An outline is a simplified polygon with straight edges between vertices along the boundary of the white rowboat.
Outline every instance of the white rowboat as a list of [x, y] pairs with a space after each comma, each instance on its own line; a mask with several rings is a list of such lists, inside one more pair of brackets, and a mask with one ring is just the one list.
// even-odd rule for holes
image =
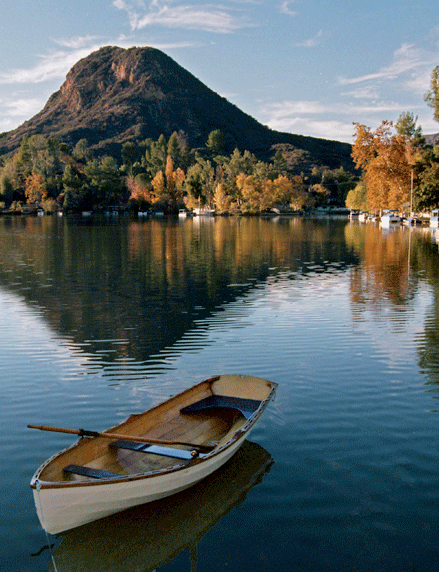
[[[128, 508], [172, 495], [197, 483], [227, 462], [243, 443], [275, 393], [277, 384], [256, 377], [236, 375], [221, 375], [202, 382], [143, 413], [132, 415], [124, 422], [101, 433], [78, 430], [63, 430], [83, 436], [75, 444], [50, 458], [38, 468], [31, 481], [37, 513], [42, 526], [48, 533], [55, 534], [107, 516]], [[61, 429], [38, 426], [31, 427], [56, 431]]]

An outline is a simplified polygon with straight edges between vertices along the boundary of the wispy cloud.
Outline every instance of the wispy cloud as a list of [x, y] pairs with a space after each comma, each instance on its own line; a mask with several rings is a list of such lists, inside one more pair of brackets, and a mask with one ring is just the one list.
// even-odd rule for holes
[[296, 43], [297, 48], [298, 47], [304, 47], [311, 48], [316, 46], [320, 44], [323, 38], [324, 34], [323, 30], [320, 30], [316, 35], [308, 39], [301, 42]]
[[301, 133], [305, 133], [311, 136], [348, 142], [352, 142], [354, 132], [353, 121], [380, 123], [383, 118], [396, 117], [406, 110], [404, 106], [396, 102], [380, 102], [369, 105], [360, 105], [348, 104], [344, 107], [337, 104], [327, 104], [316, 101], [303, 101], [285, 101], [265, 105], [261, 109], [261, 113], [264, 118], [264, 123], [274, 130]]
[[114, 0], [113, 5], [117, 8], [127, 12], [132, 30], [137, 30], [156, 25], [164, 27], [206, 31], [220, 33], [230, 33], [243, 28], [255, 25], [247, 15], [226, 4], [219, 5], [206, 4], [202, 6], [198, 6], [179, 3], [173, 0], [152, 0], [146, 5], [142, 2], [138, 2], [131, 0]]
[[59, 50], [46, 55], [40, 56], [35, 66], [30, 68], [20, 68], [0, 73], [0, 84], [7, 84], [40, 83], [64, 77], [72, 65], [79, 59], [90, 53], [90, 50], [74, 50], [72, 53], [64, 50]]
[[[6, 71], [0, 73], [0, 85], [27, 84], [35, 84], [64, 79], [71, 67], [81, 59], [89, 55], [90, 53], [110, 44], [125, 48], [130, 48], [133, 44], [132, 39], [123, 37], [111, 42], [107, 39], [90, 36], [79, 37], [51, 40], [63, 49], [50, 50], [47, 54], [37, 56], [36, 62], [33, 67], [25, 68], [19, 68]], [[189, 47], [196, 45], [193, 41], [186, 41], [185, 42], [151, 43], [150, 46], [160, 49], [171, 49]]]
[[6, 97], [0, 98], [0, 132], [7, 131], [13, 129], [17, 126], [17, 121], [20, 122], [40, 111], [45, 102], [44, 100], [30, 96], [28, 97], [23, 93], [10, 97]]
[[420, 75], [424, 75], [427, 68], [430, 70], [437, 60], [437, 54], [430, 53], [422, 49], [417, 48], [412, 44], [403, 44], [400, 48], [395, 51], [393, 55], [393, 61], [387, 66], [380, 68], [377, 72], [356, 77], [350, 78], [340, 77], [338, 82], [342, 85], [352, 85], [369, 82], [373, 82], [392, 81], [398, 78], [405, 78], [408, 85], [416, 85], [420, 86], [417, 80]]
[[366, 99], [375, 100], [379, 99], [379, 91], [375, 87], [371, 86], [362, 86], [358, 88], [348, 92], [342, 92], [341, 95], [346, 96], [352, 97], [355, 99]]
[[291, 7], [294, 3], [295, 5], [295, 0], [285, 0], [281, 3], [280, 8], [280, 12], [291, 16], [295, 16], [299, 13]]

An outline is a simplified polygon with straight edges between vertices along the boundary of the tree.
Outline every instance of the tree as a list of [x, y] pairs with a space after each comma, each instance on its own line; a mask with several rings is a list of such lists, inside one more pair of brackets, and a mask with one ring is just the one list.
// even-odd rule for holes
[[14, 188], [11, 178], [5, 173], [0, 173], [0, 200], [5, 203], [9, 205], [13, 200]]
[[189, 167], [186, 175], [185, 184], [185, 188], [189, 195], [189, 201], [185, 201], [191, 209], [199, 203], [204, 204], [209, 204], [212, 202], [215, 188], [215, 171], [210, 161], [197, 156], [196, 163]]
[[221, 213], [226, 212], [230, 209], [231, 203], [231, 198], [225, 191], [223, 182], [218, 182], [215, 187], [215, 190], [213, 200], [217, 213]]
[[418, 116], [415, 117], [412, 112], [403, 112], [400, 116], [396, 124], [396, 130], [399, 135], [405, 138], [406, 141], [410, 141], [413, 146], [417, 147], [425, 143], [425, 139], [422, 133], [422, 126], [416, 127]]
[[218, 129], [211, 131], [206, 144], [206, 145], [209, 150], [212, 157], [219, 155], [223, 152], [225, 142], [224, 141], [224, 137], [222, 132]]
[[128, 142], [123, 143], [122, 147], [121, 152], [122, 163], [128, 168], [132, 166], [138, 159], [138, 154], [137, 147], [135, 143], [131, 141], [126, 141]]
[[90, 160], [92, 155], [90, 150], [87, 139], [83, 138], [76, 143], [72, 153], [72, 156], [76, 161], [85, 163]]
[[273, 159], [273, 167], [275, 171], [279, 174], [286, 175], [288, 170], [288, 165], [283, 152], [279, 149], [278, 148]]
[[356, 124], [357, 137], [353, 146], [352, 155], [357, 167], [364, 170], [364, 181], [367, 187], [367, 201], [370, 209], [376, 211], [386, 208], [396, 208], [401, 209], [409, 200], [410, 195], [411, 171], [410, 159], [407, 154], [407, 147], [405, 137], [392, 133], [393, 126], [392, 122], [383, 121], [380, 127], [374, 132], [364, 125]]
[[345, 203], [347, 208], [368, 211], [369, 209], [367, 201], [367, 191], [366, 184], [362, 181], [356, 185], [354, 189], [350, 190], [347, 195], [346, 201]]
[[145, 176], [141, 174], [135, 176], [129, 174], [126, 180], [126, 186], [130, 194], [129, 199], [130, 205], [133, 210], [149, 208], [153, 201], [153, 199], [148, 182], [145, 180]]
[[434, 111], [434, 119], [439, 122], [439, 66], [436, 66], [433, 70], [431, 76], [430, 90], [425, 93], [424, 99], [428, 104]]
[[415, 199], [415, 205], [417, 209], [424, 209], [439, 208], [439, 146], [423, 149], [422, 154], [418, 154], [414, 167], [417, 177]]
[[118, 205], [124, 202], [127, 198], [123, 191], [125, 188], [124, 182], [120, 174], [116, 160], [112, 157], [106, 156], [99, 160], [88, 162], [84, 169], [84, 174], [86, 178], [86, 182], [90, 195], [90, 199], [94, 204], [102, 206]]
[[145, 153], [142, 164], [144, 168], [149, 175], [151, 179], [155, 176], [157, 172], [161, 170], [164, 171], [165, 169], [167, 157], [167, 141], [162, 133], [156, 142], [151, 139], [148, 139], [144, 142], [145, 146]]
[[33, 173], [27, 177], [25, 185], [25, 195], [28, 203], [38, 203], [47, 197], [47, 190], [45, 184], [44, 177], [39, 173]]

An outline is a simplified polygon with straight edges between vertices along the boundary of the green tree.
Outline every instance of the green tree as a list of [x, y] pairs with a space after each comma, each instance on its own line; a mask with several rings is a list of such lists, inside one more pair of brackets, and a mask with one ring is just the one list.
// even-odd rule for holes
[[187, 171], [184, 186], [189, 195], [186, 201], [186, 203], [189, 208], [193, 208], [199, 204], [203, 205], [212, 203], [215, 190], [215, 170], [211, 162], [197, 155], [196, 163], [190, 166]]
[[414, 197], [415, 207], [420, 210], [427, 209], [439, 208], [439, 146], [435, 146], [424, 149], [422, 153], [417, 155], [414, 167], [416, 175], [416, 187]]
[[279, 149], [278, 149], [275, 154], [274, 158], [273, 159], [273, 169], [279, 174], [286, 175], [288, 171], [288, 164], [283, 152]]
[[425, 93], [424, 99], [428, 104], [434, 111], [434, 119], [439, 122], [439, 66], [436, 66], [431, 73], [431, 77], [430, 90]]
[[125, 167], [129, 169], [137, 161], [138, 157], [138, 152], [137, 147], [135, 143], [131, 141], [127, 141], [122, 144], [121, 154], [122, 162]]
[[142, 164], [143, 167], [148, 174], [151, 180], [153, 179], [157, 172], [161, 170], [164, 171], [165, 169], [167, 157], [167, 141], [162, 133], [156, 142], [151, 139], [147, 139], [144, 143], [145, 147], [145, 152]]
[[356, 185], [354, 189], [350, 190], [347, 195], [345, 203], [347, 208], [351, 209], [355, 209], [367, 211], [369, 210], [367, 200], [367, 188], [365, 183], [362, 181]]
[[88, 162], [84, 168], [84, 172], [87, 188], [89, 192], [89, 199], [94, 205], [101, 206], [119, 205], [125, 203], [128, 199], [125, 185], [120, 173], [116, 160], [112, 157], [106, 156], [99, 160], [95, 160]]
[[7, 174], [2, 172], [0, 175], [0, 201], [4, 202], [6, 205], [10, 205], [13, 199], [14, 193], [14, 188], [13, 183], [11, 179]]
[[72, 153], [72, 157], [78, 162], [86, 163], [92, 159], [92, 155], [87, 139], [83, 138], [76, 143]]
[[403, 137], [408, 141], [410, 141], [413, 146], [417, 147], [425, 143], [425, 139], [422, 133], [422, 127], [416, 125], [418, 119], [417, 115], [416, 117], [410, 112], [403, 112], [400, 116], [395, 126], [396, 128], [397, 134]]
[[219, 128], [210, 132], [206, 145], [206, 146], [210, 152], [212, 158], [219, 155], [223, 152], [225, 143], [223, 134]]

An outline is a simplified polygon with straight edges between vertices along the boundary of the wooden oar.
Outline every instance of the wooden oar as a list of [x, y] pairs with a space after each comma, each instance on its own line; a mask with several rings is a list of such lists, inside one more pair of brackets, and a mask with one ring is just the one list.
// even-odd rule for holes
[[44, 431], [48, 431], [64, 433], [77, 435], [81, 437], [101, 437], [116, 440], [124, 440], [144, 443], [162, 445], [177, 445], [186, 446], [204, 452], [212, 451], [214, 447], [178, 441], [171, 441], [133, 436], [103, 432], [99, 432], [80, 429], [73, 429], [40, 425], [36, 425], [28, 424], [27, 427]]

